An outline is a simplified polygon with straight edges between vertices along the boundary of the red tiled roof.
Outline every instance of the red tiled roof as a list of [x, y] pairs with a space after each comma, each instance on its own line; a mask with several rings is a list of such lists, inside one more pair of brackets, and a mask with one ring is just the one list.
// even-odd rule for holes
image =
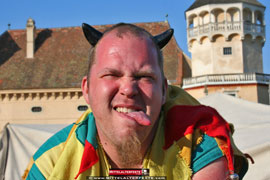
[[[88, 52], [91, 47], [86, 40], [80, 27], [71, 27], [67, 28], [36, 29], [35, 50], [34, 59], [26, 59], [26, 30], [11, 30], [7, 31], [0, 36], [0, 90], [11, 89], [38, 89], [61, 88], [69, 88], [80, 87], [81, 80], [87, 71]], [[170, 80], [178, 80], [178, 84], [180, 84], [184, 73], [186, 76], [191, 74], [183, 72], [183, 61], [186, 61], [184, 55], [173, 37], [169, 44], [163, 49], [164, 59], [164, 69], [166, 77]], [[166, 22], [152, 22], [150, 23], [137, 23], [136, 25], [144, 28], [153, 35], [161, 33], [169, 28], [169, 24]], [[103, 31], [113, 25], [100, 25], [94, 27], [101, 31]]]

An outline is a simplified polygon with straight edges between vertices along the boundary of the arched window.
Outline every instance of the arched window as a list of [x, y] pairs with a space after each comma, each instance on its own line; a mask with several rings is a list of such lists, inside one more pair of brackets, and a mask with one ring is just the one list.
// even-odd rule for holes
[[263, 25], [263, 16], [261, 12], [259, 11], [257, 11], [255, 12], [256, 24], [261, 25]]
[[243, 18], [245, 23], [250, 23], [248, 24], [252, 23], [252, 13], [250, 9], [246, 8], [245, 8], [243, 12]]
[[193, 14], [189, 16], [188, 19], [188, 28], [195, 28], [193, 27], [197, 26], [196, 19], [197, 21], [197, 15], [195, 14]]
[[221, 23], [225, 21], [224, 11], [221, 9], [214, 9], [213, 11], [212, 9], [212, 13], [214, 16], [214, 22], [217, 23]]

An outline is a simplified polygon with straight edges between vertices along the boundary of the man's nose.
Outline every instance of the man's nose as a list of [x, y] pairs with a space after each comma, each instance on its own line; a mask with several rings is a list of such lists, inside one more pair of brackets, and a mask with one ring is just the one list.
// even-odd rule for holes
[[138, 85], [136, 81], [137, 80], [129, 79], [130, 78], [126, 79], [122, 81], [121, 80], [120, 89], [120, 94], [126, 96], [130, 98], [138, 94]]

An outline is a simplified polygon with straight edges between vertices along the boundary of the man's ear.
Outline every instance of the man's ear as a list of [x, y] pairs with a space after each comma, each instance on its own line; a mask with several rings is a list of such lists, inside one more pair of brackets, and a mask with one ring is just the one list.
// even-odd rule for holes
[[89, 104], [89, 93], [88, 89], [89, 91], [87, 80], [87, 76], [84, 76], [82, 80], [81, 87], [84, 98], [87, 104]]
[[162, 101], [162, 105], [164, 105], [166, 101], [167, 92], [168, 86], [167, 80], [168, 79], [164, 78], [163, 87], [163, 92]]

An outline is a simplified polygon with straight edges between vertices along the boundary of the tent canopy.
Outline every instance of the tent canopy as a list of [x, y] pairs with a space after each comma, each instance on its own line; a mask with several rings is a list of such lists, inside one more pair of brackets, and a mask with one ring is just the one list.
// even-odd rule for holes
[[203, 104], [208, 105], [215, 108], [227, 121], [233, 124], [235, 128], [235, 132], [233, 136], [236, 144], [241, 151], [250, 155], [251, 155], [255, 162], [255, 164], [251, 164], [247, 173], [244, 179], [247, 180], [257, 179], [259, 180], [270, 179], [270, 171], [268, 170], [270, 159], [270, 106], [257, 103], [251, 102], [227, 95], [219, 93], [215, 93], [198, 100]]

